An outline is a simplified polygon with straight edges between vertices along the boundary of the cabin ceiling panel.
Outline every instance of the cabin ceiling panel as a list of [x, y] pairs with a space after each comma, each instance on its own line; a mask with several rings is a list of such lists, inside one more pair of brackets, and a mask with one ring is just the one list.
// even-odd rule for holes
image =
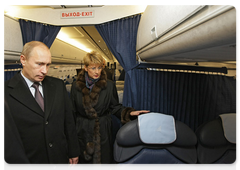
[[112, 60], [113, 63], [113, 56], [102, 38], [96, 29], [95, 26], [86, 26], [82, 27], [80, 26], [76, 26], [74, 27], [62, 27], [59, 34], [63, 34], [82, 45], [86, 48], [93, 51], [97, 51], [102, 54], [106, 61]]
[[6, 0], [5, 2], [9, 3], [10, 5], [17, 6], [25, 8], [33, 8], [38, 7], [36, 8], [44, 7], [57, 8], [61, 8], [61, 5], [55, 0], [40, 0], [42, 1], [38, 0]]
[[[65, 8], [59, 8], [56, 6], [26, 6], [16, 5], [16, 10], [11, 14], [13, 14], [15, 18], [20, 18], [24, 19], [43, 23], [52, 25], [61, 26], [92, 25], [99, 24], [122, 18], [140, 13], [144, 12], [146, 5], [107, 5], [85, 6], [87, 7], [81, 6], [73, 6]], [[81, 18], [61, 18], [61, 12], [67, 12], [65, 13], [73, 12], [75, 11], [94, 11], [94, 15], [93, 17]]]
[[61, 0], [61, 1], [65, 6], [67, 8], [75, 8], [88, 7], [86, 0]]
[[[15, 6], [19, 6], [28, 8], [31, 7], [46, 7], [57, 8], [61, 8], [61, 5], [56, 1], [58, 0], [5, 0], [5, 2]], [[101, 7], [105, 5], [122, 4], [145, 4], [150, 0], [90, 0], [91, 3], [93, 7]], [[68, 8], [77, 8], [88, 7], [87, 0], [60, 0], [65, 7]]]
[[[17, 19], [20, 18], [33, 21], [54, 25], [58, 25], [62, 26], [60, 32], [64, 33], [71, 39], [78, 42], [89, 49], [96, 51], [102, 54], [106, 61], [112, 63], [116, 60], [104, 41], [96, 29], [94, 25], [99, 24], [121, 18], [128, 16], [133, 15], [144, 12], [146, 5], [40, 5], [15, 5], [13, 13], [13, 17]], [[70, 12], [76, 10], [83, 11], [89, 10], [93, 10], [95, 14], [94, 18], [66, 19], [61, 19], [61, 12]], [[71, 59], [70, 51], [66, 52], [61, 52], [66, 49], [62, 46], [58, 48], [54, 48], [56, 45], [54, 41], [53, 46], [52, 54], [53, 52], [55, 57], [54, 60], [57, 61], [56, 57], [69, 57], [70, 61]], [[66, 46], [72, 46], [72, 45], [65, 43]], [[6, 16], [9, 14], [4, 11]], [[18, 24], [17, 20], [15, 20], [16, 24]], [[66, 58], [64, 62], [68, 62]], [[56, 42], [60, 41], [60, 38]]]
[[101, 51], [101, 53], [108, 57], [108, 59], [113, 61], [114, 59], [113, 60], [113, 55], [109, 49], [105, 42], [94, 26], [83, 26], [82, 28], [86, 31], [88, 35], [91, 35], [91, 39], [92, 41], [95, 45], [96, 50]]
[[94, 7], [98, 7], [106, 5], [119, 4], [139, 4], [146, 3], [147, 0], [91, 0], [92, 6]]
[[84, 34], [78, 29], [76, 28], [78, 27], [62, 27], [61, 30], [62, 32], [66, 33], [69, 38], [80, 38], [84, 37]]
[[86, 54], [86, 52], [79, 49], [64, 42], [56, 38], [50, 49], [52, 56], [52, 62], [54, 63], [58, 62], [71, 63], [81, 63], [83, 59], [83, 58]]

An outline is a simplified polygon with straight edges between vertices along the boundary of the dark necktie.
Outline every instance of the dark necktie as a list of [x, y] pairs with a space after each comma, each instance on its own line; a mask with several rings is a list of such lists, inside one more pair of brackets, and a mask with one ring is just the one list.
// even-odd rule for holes
[[40, 83], [36, 82], [31, 86], [35, 88], [35, 99], [43, 111], [44, 111], [44, 100], [39, 90], [39, 84]]

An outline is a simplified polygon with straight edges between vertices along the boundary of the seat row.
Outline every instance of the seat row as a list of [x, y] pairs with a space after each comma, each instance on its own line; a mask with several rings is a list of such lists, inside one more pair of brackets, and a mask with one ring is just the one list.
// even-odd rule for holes
[[134, 164], [157, 164], [194, 163], [208, 164], [217, 163], [233, 163], [236, 158], [236, 114], [234, 113], [223, 114], [214, 120], [202, 124], [195, 132], [185, 124], [173, 118], [174, 116], [157, 113], [149, 113], [138, 116], [138, 118], [122, 126], [117, 133], [114, 145], [114, 158], [117, 163]]

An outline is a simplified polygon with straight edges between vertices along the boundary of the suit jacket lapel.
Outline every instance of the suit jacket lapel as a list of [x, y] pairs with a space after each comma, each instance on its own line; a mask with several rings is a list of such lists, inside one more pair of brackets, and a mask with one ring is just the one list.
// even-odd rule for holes
[[54, 83], [50, 81], [50, 80], [47, 76], [42, 83], [43, 83], [43, 87], [44, 99], [45, 115], [45, 120], [47, 120], [51, 112], [52, 107], [54, 102], [56, 88]]
[[9, 83], [8, 87], [12, 88], [12, 89], [9, 94], [14, 98], [27, 107], [38, 114], [42, 116], [44, 116], [44, 113], [40, 107], [31, 93], [28, 87], [27, 86], [25, 81], [20, 74], [21, 73], [17, 73], [14, 77]]

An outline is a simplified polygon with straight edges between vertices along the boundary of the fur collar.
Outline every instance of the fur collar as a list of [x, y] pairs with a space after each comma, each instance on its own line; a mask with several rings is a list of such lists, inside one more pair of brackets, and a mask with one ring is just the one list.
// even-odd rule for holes
[[76, 86], [79, 91], [82, 91], [83, 95], [83, 105], [85, 109], [86, 113], [89, 118], [93, 118], [93, 119], [97, 117], [98, 116], [93, 113], [93, 107], [97, 104], [99, 96], [99, 94], [101, 90], [106, 88], [107, 86], [107, 76], [105, 71], [103, 70], [102, 70], [100, 78], [95, 84], [92, 89], [91, 94], [90, 91], [86, 86], [85, 74], [85, 70], [83, 68], [79, 74], [77, 79]]

